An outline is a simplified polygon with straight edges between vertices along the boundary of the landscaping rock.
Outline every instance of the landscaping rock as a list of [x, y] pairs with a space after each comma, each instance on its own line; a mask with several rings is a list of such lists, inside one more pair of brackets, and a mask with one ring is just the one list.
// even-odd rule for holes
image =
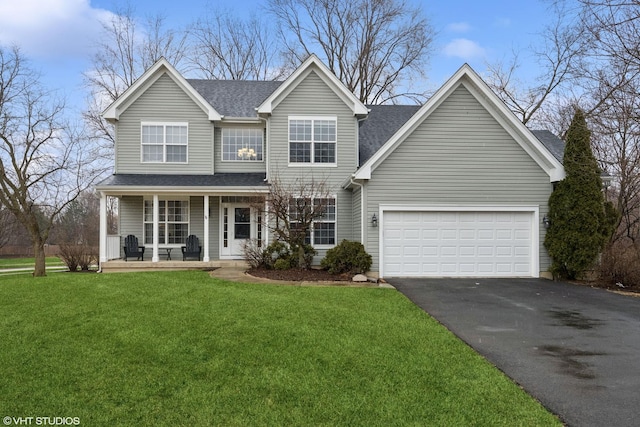
[[368, 280], [367, 276], [366, 276], [362, 274], [356, 274], [352, 279], [353, 282], [367, 282]]

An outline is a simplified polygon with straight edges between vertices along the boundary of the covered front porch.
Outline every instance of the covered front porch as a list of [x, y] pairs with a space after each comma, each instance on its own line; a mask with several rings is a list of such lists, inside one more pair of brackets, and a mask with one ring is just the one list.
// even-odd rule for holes
[[[100, 192], [100, 266], [102, 271], [109, 271], [165, 269], [203, 269], [221, 267], [223, 261], [242, 261], [245, 242], [252, 240], [262, 242], [267, 240], [268, 235], [263, 228], [264, 195], [270, 187], [264, 182], [264, 174], [222, 174], [213, 176], [171, 176], [172, 185], [156, 176], [114, 175], [96, 187]], [[109, 196], [118, 199], [117, 233], [108, 235], [107, 210]], [[143, 256], [126, 257], [124, 251], [125, 237], [133, 235], [137, 239]], [[195, 257], [183, 258], [182, 248], [190, 236], [198, 237], [199, 251]], [[237, 185], [247, 182], [254, 185]]]

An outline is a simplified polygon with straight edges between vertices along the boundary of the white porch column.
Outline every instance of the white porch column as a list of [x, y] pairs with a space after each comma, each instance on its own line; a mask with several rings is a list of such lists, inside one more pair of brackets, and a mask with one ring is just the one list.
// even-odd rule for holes
[[159, 247], [158, 249], [159, 241], [159, 198], [157, 194], [153, 194], [153, 249], [152, 262], [159, 262]]
[[204, 213], [204, 235], [203, 244], [204, 248], [203, 261], [208, 262], [210, 261], [209, 248], [209, 219], [210, 199], [210, 195], [205, 195], [204, 198], [204, 209], [203, 207]]
[[[100, 264], [107, 261], [108, 261], [107, 252], [107, 208], [106, 195], [103, 191], [100, 194], [99, 235], [99, 260]], [[101, 270], [101, 265], [100, 265], [99, 270]]]

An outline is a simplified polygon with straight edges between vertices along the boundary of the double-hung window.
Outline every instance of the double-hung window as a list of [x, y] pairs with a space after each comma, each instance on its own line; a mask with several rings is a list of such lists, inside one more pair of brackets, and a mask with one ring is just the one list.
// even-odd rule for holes
[[161, 123], [143, 122], [141, 128], [141, 159], [143, 163], [187, 163], [188, 131], [188, 123]]
[[289, 164], [310, 164], [336, 166], [336, 141], [337, 117], [315, 117], [293, 116], [289, 118]]
[[336, 202], [335, 198], [295, 198], [290, 200], [289, 209], [290, 222], [292, 229], [300, 229], [310, 223], [310, 228], [305, 230], [305, 242], [314, 246], [332, 246], [336, 244]]
[[[159, 200], [159, 245], [166, 245], [184, 244], [189, 234], [189, 204], [188, 200]], [[153, 200], [149, 199], [145, 199], [143, 208], [144, 212], [144, 240], [145, 244], [153, 244]]]
[[244, 129], [224, 128], [222, 131], [222, 161], [263, 161], [263, 139], [264, 129]]

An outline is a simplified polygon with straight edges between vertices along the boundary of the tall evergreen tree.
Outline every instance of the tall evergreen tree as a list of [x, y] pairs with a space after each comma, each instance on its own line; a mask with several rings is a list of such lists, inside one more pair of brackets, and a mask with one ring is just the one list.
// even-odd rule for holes
[[611, 232], [609, 206], [605, 207], [600, 170], [591, 148], [589, 131], [583, 111], [577, 109], [566, 135], [566, 144], [563, 162], [567, 177], [557, 184], [549, 200], [549, 218], [551, 223], [546, 235], [544, 244], [553, 260], [552, 271], [557, 276], [574, 279], [586, 270], [591, 267], [610, 236]]

